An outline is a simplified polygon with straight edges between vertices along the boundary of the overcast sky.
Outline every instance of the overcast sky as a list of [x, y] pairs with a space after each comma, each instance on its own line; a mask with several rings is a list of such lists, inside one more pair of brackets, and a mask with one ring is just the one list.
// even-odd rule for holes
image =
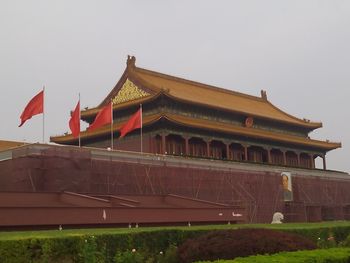
[[275, 0], [237, 1], [179, 0], [175, 1], [155, 0], [98, 1], [66, 0], [38, 1], [0, 0], [0, 107], [3, 119], [0, 127], [0, 140], [16, 140], [32, 142], [42, 141], [42, 116], [35, 116], [18, 129], [19, 117], [28, 101], [41, 90], [44, 84], [46, 88], [45, 140], [49, 141], [49, 136], [62, 134], [68, 130], [69, 111], [75, 108], [80, 91], [82, 107], [93, 107], [98, 105], [112, 89], [125, 68], [127, 54], [135, 55], [137, 66], [188, 79], [258, 96], [261, 89], [266, 90], [269, 100], [275, 105], [294, 116], [322, 122], [324, 127], [310, 134], [312, 138], [342, 142], [343, 148], [327, 153], [328, 168], [350, 172], [350, 135], [349, 131], [350, 67], [350, 1]]

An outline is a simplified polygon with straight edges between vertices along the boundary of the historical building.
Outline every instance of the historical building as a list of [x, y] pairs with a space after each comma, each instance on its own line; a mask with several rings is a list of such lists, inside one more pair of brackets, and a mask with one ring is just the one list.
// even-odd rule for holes
[[[251, 162], [292, 167], [315, 168], [315, 158], [319, 157], [323, 158], [323, 169], [326, 169], [326, 152], [341, 147], [341, 143], [314, 140], [309, 137], [309, 133], [318, 128], [322, 127], [322, 123], [318, 123], [292, 116], [279, 109], [268, 101], [266, 92], [261, 90], [261, 97], [256, 97], [191, 81], [136, 67], [135, 62], [135, 57], [128, 57], [126, 70], [114, 88], [98, 107], [81, 112], [82, 119], [89, 123], [93, 121], [99, 109], [112, 100], [114, 113], [114, 138], [118, 137], [118, 129], [142, 103], [143, 113], [143, 151], [151, 153], [196, 157], [243, 162]], [[110, 126], [93, 132], [84, 131], [81, 136], [82, 144], [88, 146], [107, 148], [110, 144]], [[114, 149], [134, 151], [140, 151], [140, 131], [136, 130], [122, 139], [114, 141]], [[77, 140], [70, 135], [51, 137], [51, 141], [62, 144], [77, 145]]]
[[[287, 222], [308, 222], [326, 220], [350, 220], [350, 177], [348, 173], [329, 170], [326, 166], [326, 152], [341, 147], [340, 143], [310, 139], [309, 133], [323, 125], [289, 115], [269, 102], [266, 92], [262, 90], [260, 98], [191, 81], [136, 67], [134, 57], [128, 57], [126, 69], [115, 87], [98, 106], [81, 112], [81, 118], [88, 123], [92, 123], [100, 109], [113, 101], [113, 126], [107, 125], [95, 130], [81, 132], [81, 147], [77, 147], [79, 141], [70, 134], [51, 137], [51, 141], [62, 145], [29, 144], [13, 149], [7, 143], [0, 155], [0, 195], [10, 201], [0, 203], [0, 213], [9, 215], [0, 222], [0, 227], [11, 225], [16, 214], [18, 225], [30, 224], [22, 220], [24, 212], [43, 208], [34, 218], [44, 218], [48, 207], [55, 213], [68, 213], [64, 222], [57, 215], [39, 224], [104, 224], [137, 223], [210, 223], [271, 222], [274, 212], [282, 212]], [[140, 107], [142, 105], [142, 129], [136, 129], [119, 139], [119, 130]], [[315, 161], [318, 157], [323, 161], [323, 167], [315, 168]], [[13, 194], [23, 191], [23, 195]]]

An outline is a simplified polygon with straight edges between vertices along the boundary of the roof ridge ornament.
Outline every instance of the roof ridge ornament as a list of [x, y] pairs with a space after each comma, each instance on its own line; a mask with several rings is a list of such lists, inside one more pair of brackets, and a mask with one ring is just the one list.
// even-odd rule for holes
[[161, 91], [166, 93], [170, 93], [170, 89], [169, 88], [161, 87]]
[[267, 92], [265, 90], [261, 90], [261, 98], [266, 101], [267, 101]]
[[127, 59], [127, 63], [126, 63], [128, 68], [135, 68], [136, 60], [136, 58], [137, 57], [133, 56], [128, 55]]

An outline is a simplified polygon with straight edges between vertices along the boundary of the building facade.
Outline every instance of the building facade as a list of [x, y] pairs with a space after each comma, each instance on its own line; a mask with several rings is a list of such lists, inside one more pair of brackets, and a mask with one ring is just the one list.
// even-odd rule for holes
[[[110, 185], [110, 180], [123, 187], [106, 189], [116, 194], [173, 194], [232, 205], [239, 205], [245, 208], [248, 222], [269, 222], [274, 212], [281, 211], [289, 222], [304, 221], [341, 220], [350, 218], [350, 178], [348, 173], [327, 170], [326, 153], [340, 147], [341, 143], [311, 139], [309, 134], [314, 130], [322, 127], [322, 123], [294, 117], [273, 105], [268, 99], [265, 90], [257, 97], [175, 77], [137, 67], [134, 58], [129, 56], [125, 71], [114, 88], [96, 108], [88, 109], [81, 112], [81, 119], [91, 124], [101, 108], [113, 101], [113, 126], [107, 125], [92, 132], [88, 130], [81, 132], [81, 146], [105, 149], [112, 148], [117, 151], [105, 151], [120, 157], [110, 157], [103, 168], [105, 172], [93, 175], [95, 171], [83, 168], [89, 173], [84, 180], [100, 181], [94, 185], [89, 184], [89, 192], [104, 192], [106, 188], [101, 189], [101, 184]], [[142, 105], [142, 130], [136, 129], [120, 139], [120, 129]], [[67, 145], [78, 145], [78, 141], [70, 133], [63, 136], [50, 137], [52, 142]], [[321, 158], [323, 166], [315, 167], [316, 158]], [[111, 129], [115, 140], [111, 140]], [[125, 153], [129, 158], [122, 158]], [[60, 184], [53, 189], [60, 189]]]
[[[249, 162], [290, 167], [315, 168], [315, 159], [319, 157], [323, 159], [323, 169], [326, 169], [326, 152], [341, 147], [340, 143], [325, 141], [314, 140], [309, 137], [309, 133], [318, 128], [322, 127], [322, 123], [311, 122], [310, 120], [297, 118], [282, 111], [268, 101], [266, 92], [262, 90], [260, 98], [191, 81], [136, 67], [135, 58], [128, 56], [127, 66], [122, 76], [114, 88], [98, 107], [82, 111], [81, 116], [83, 120], [91, 124], [100, 108], [112, 101], [114, 114], [113, 138], [118, 138], [120, 128], [141, 105], [143, 110], [142, 148], [144, 152], [152, 153], [243, 162]], [[88, 146], [106, 148], [111, 146], [111, 129], [108, 125], [94, 132], [84, 131], [81, 135], [82, 146]], [[113, 149], [133, 151], [141, 151], [141, 130], [135, 130], [122, 139], [113, 140]], [[51, 141], [62, 144], [77, 145], [79, 141], [68, 134], [64, 136], [51, 137]]]

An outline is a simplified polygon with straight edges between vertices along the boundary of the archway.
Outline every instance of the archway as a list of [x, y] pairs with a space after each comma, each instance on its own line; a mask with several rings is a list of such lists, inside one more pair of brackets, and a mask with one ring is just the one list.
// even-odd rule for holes
[[189, 155], [193, 156], [202, 157], [206, 157], [207, 155], [207, 148], [206, 143], [203, 139], [195, 137], [193, 137], [189, 139]]
[[296, 167], [298, 166], [298, 157], [296, 153], [292, 151], [287, 151], [286, 154], [286, 165]]
[[245, 160], [245, 155], [244, 157], [245, 152], [244, 148], [241, 144], [235, 143], [231, 143], [229, 147], [229, 159], [237, 161], [241, 161]]
[[210, 157], [217, 159], [227, 159], [226, 146], [223, 142], [215, 140], [214, 140], [210, 142]]
[[163, 154], [162, 149], [162, 138], [158, 133], [154, 138], [154, 147], [153, 152], [159, 154]]
[[277, 165], [283, 165], [284, 163], [283, 152], [281, 150], [277, 149], [271, 149], [270, 153], [271, 159], [271, 163]]
[[166, 136], [166, 150], [167, 154], [178, 155], [184, 155], [185, 153], [185, 139], [180, 136], [181, 135], [169, 134], [170, 135]]
[[254, 162], [267, 163], [268, 163], [268, 155], [266, 150], [261, 147], [257, 146], [250, 146], [248, 149], [248, 161]]
[[[300, 156], [300, 167], [307, 168], [312, 168], [311, 156], [309, 154], [305, 153], [301, 153]], [[313, 162], [313, 157], [312, 160]]]

